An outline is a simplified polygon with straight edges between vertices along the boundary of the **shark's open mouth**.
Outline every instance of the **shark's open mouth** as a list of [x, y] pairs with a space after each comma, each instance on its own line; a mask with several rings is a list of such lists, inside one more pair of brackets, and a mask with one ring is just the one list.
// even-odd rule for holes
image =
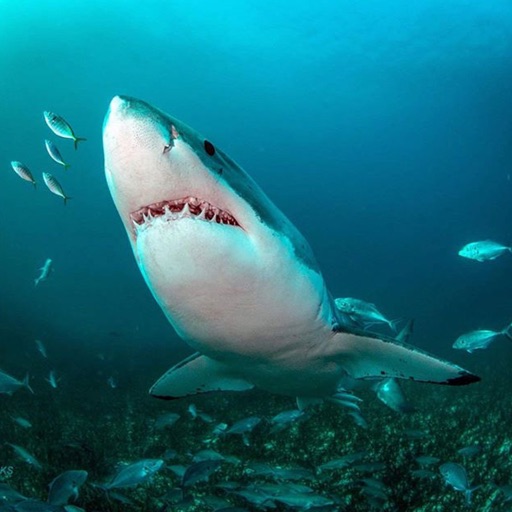
[[141, 227], [149, 223], [156, 218], [160, 218], [165, 221], [169, 221], [178, 220], [184, 218], [195, 218], [203, 221], [234, 226], [240, 226], [236, 219], [228, 212], [212, 205], [206, 201], [191, 196], [179, 199], [157, 202], [141, 208], [131, 213], [130, 217], [136, 228]]

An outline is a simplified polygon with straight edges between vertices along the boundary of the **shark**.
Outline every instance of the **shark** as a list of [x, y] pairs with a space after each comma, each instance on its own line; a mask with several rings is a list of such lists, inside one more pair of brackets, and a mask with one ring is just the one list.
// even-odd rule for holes
[[175, 399], [213, 391], [244, 391], [255, 387], [274, 393], [296, 397], [299, 405], [335, 396], [345, 379], [376, 379], [391, 378], [449, 385], [465, 385], [481, 380], [475, 374], [414, 347], [383, 336], [346, 326], [336, 307], [309, 244], [297, 229], [244, 170], [217, 146], [184, 123], [142, 100], [126, 96], [115, 96], [110, 103], [103, 126], [103, 142], [106, 180], [114, 203], [125, 229], [138, 267], [154, 298], [177, 333], [195, 352], [168, 370], [150, 389], [151, 396], [164, 399]]

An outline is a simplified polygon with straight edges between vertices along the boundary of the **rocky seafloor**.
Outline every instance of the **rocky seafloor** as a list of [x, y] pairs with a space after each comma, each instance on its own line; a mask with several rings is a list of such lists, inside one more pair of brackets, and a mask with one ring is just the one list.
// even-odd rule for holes
[[[167, 402], [149, 398], [146, 388], [126, 377], [114, 388], [108, 386], [103, 375], [76, 386], [64, 378], [55, 390], [41, 380], [32, 382], [35, 394], [23, 389], [10, 396], [0, 395], [0, 467], [12, 467], [11, 474], [4, 474], [1, 480], [27, 497], [44, 501], [48, 494], [48, 485], [58, 474], [71, 469], [87, 469], [88, 478], [74, 504], [89, 512], [190, 510], [205, 511], [240, 506], [248, 510], [300, 510], [403, 511], [512, 510], [501, 487], [512, 483], [512, 416], [511, 377], [486, 367], [481, 384], [458, 388], [405, 383], [404, 392], [418, 410], [410, 414], [398, 414], [380, 403], [368, 387], [355, 390], [368, 428], [356, 425], [345, 408], [330, 404], [315, 406], [302, 418], [274, 433], [270, 419], [278, 413], [295, 408], [294, 399], [259, 392], [206, 394], [189, 399]], [[112, 497], [94, 484], [109, 481], [117, 466], [146, 458], [161, 458], [166, 463], [156, 474], [137, 486], [112, 490]], [[274, 493], [290, 484], [310, 487], [313, 493], [327, 498], [322, 508], [306, 503], [294, 505], [275, 499], [262, 499], [258, 505], [245, 499], [241, 490], [248, 489], [258, 497], [271, 487]], [[182, 469], [191, 465], [194, 454], [207, 448], [227, 457], [205, 480], [185, 486], [183, 494], [180, 490]], [[439, 465], [450, 460], [465, 466], [471, 486], [476, 486], [468, 506], [464, 494], [445, 484], [439, 472]], [[245, 438], [239, 435], [215, 435], [211, 432], [219, 422], [229, 425], [253, 415], [262, 420]], [[321, 465], [345, 455], [364, 452], [358, 461], [333, 470], [319, 470]], [[42, 464], [42, 470], [25, 463], [7, 442], [24, 448]], [[155, 428], [155, 419], [166, 412], [175, 412], [181, 416], [171, 427]], [[422, 455], [436, 457], [440, 461], [422, 469], [415, 459]], [[465, 457], [457, 451], [476, 444], [478, 452]], [[28, 419], [33, 427], [24, 429], [14, 421], [17, 416]], [[286, 473], [272, 474], [272, 468], [295, 470], [288, 480]], [[201, 415], [194, 419], [188, 409], [193, 402]], [[25, 510], [12, 508], [4, 503], [0, 510]]]

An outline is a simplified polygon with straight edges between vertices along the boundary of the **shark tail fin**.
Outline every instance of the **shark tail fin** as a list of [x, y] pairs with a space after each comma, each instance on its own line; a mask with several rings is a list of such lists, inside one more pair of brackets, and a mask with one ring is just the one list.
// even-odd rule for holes
[[339, 332], [331, 341], [327, 349], [326, 357], [340, 365], [351, 377], [358, 379], [393, 378], [448, 385], [464, 385], [479, 381], [479, 377], [451, 363], [442, 360], [409, 345], [401, 344], [387, 338], [364, 333], [358, 334]]
[[22, 382], [23, 386], [27, 388], [32, 394], [35, 394], [32, 388], [31, 387], [29, 382], [30, 378], [29, 374], [27, 373], [23, 381]]
[[85, 138], [79, 137], [77, 137], [73, 139], [74, 143], [74, 147], [76, 151], [78, 148], [78, 143], [81, 142], [88, 140]]
[[149, 392], [152, 396], [162, 399], [170, 400], [212, 391], [244, 391], [253, 388], [252, 384], [228, 372], [225, 365], [199, 353], [195, 353], [173, 367], [160, 378], [152, 387]]

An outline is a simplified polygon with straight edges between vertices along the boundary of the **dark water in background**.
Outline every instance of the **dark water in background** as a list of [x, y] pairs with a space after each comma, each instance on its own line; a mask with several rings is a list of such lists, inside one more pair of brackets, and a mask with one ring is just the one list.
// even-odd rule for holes
[[[62, 384], [78, 390], [81, 402], [110, 401], [105, 379], [114, 374], [121, 384], [113, 401], [122, 409], [122, 389], [143, 395], [158, 376], [189, 352], [167, 323], [140, 277], [105, 183], [102, 166], [101, 125], [109, 100], [117, 93], [143, 98], [193, 126], [239, 162], [308, 238], [334, 296], [356, 296], [376, 303], [388, 317], [416, 318], [414, 343], [488, 376], [478, 391], [489, 399], [507, 393], [512, 346], [500, 339], [486, 351], [469, 355], [450, 348], [457, 335], [475, 328], [500, 329], [512, 320], [512, 257], [508, 255], [484, 265], [457, 257], [458, 249], [467, 242], [489, 238], [509, 244], [512, 240], [512, 5], [508, 1], [429, 1], [416, 4], [394, 1], [353, 2], [349, 1], [168, 2], [150, 0], [146, 2], [2, 2], [0, 9], [0, 110], [2, 118], [0, 208], [3, 216], [0, 231], [0, 367], [18, 376], [32, 372], [34, 389], [43, 388], [49, 367], [34, 350], [34, 337], [44, 340]], [[73, 167], [66, 173], [49, 159], [42, 140], [52, 137], [42, 118], [43, 109], [61, 113], [87, 141], [75, 153], [67, 140], [56, 142]], [[43, 187], [40, 171], [53, 172], [72, 199], [66, 207]], [[37, 192], [10, 171], [10, 160], [23, 160], [40, 180]], [[36, 289], [32, 282], [47, 256], [53, 258], [56, 272]], [[471, 391], [456, 390], [454, 400]], [[1, 403], [10, 408], [17, 396]], [[73, 400], [68, 396], [67, 407], [73, 410]]]

